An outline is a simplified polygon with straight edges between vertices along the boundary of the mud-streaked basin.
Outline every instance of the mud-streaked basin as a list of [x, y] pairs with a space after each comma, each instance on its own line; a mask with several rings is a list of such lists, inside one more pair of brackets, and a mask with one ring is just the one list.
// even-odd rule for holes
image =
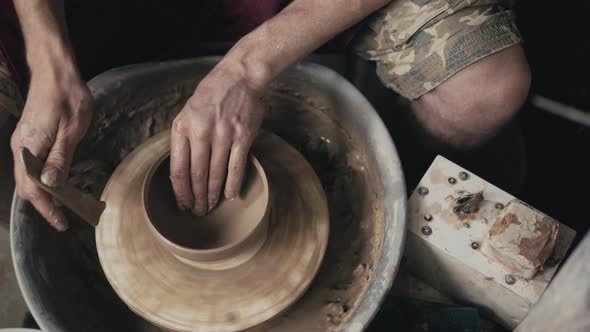
[[[394, 280], [401, 256], [405, 234], [406, 196], [401, 164], [390, 136], [382, 122], [367, 100], [349, 83], [336, 73], [317, 64], [305, 63], [294, 67], [279, 77], [269, 88], [265, 97], [269, 108], [263, 127], [279, 135], [304, 154], [318, 175], [327, 195], [330, 213], [330, 238], [324, 262], [310, 289], [292, 308], [279, 318], [254, 330], [277, 331], [359, 331], [365, 329], [376, 313]], [[85, 224], [72, 221], [70, 229], [63, 234], [52, 231], [30, 206], [14, 196], [11, 220], [11, 247], [19, 284], [34, 317], [44, 331], [159, 331], [128, 310], [111, 289], [102, 272], [94, 243], [94, 230]], [[96, 112], [92, 127], [79, 148], [75, 158], [78, 162], [97, 158], [106, 162], [106, 171], [97, 172], [91, 167], [79, 166], [78, 171], [83, 175], [90, 191], [97, 191], [95, 183], [101, 182], [126, 154], [145, 139], [166, 128], [191, 94], [199, 80], [212, 68], [219, 58], [201, 58], [172, 62], [143, 64], [114, 69], [98, 76], [88, 83], [96, 100]]]

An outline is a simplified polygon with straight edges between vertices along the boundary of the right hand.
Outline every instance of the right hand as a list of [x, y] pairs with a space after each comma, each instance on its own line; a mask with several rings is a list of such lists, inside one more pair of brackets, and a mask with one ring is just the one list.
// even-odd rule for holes
[[71, 66], [48, 66], [37, 72], [33, 71], [28, 95], [21, 118], [11, 138], [11, 147], [14, 157], [14, 169], [17, 195], [22, 199], [29, 201], [37, 210], [56, 230], [63, 231], [67, 229], [68, 223], [63, 213], [55, 203], [50, 195], [45, 192], [27, 177], [24, 167], [20, 158], [20, 150], [24, 147], [28, 148], [32, 153], [45, 162], [41, 176], [41, 181], [48, 186], [57, 187], [63, 184], [67, 179], [70, 166], [76, 147], [86, 133], [92, 117], [93, 99], [89, 90], [76, 69]]

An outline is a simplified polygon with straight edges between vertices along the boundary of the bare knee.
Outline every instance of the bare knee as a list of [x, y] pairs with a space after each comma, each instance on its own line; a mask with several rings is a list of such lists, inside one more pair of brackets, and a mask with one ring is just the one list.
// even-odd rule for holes
[[521, 46], [513, 46], [481, 60], [467, 67], [431, 91], [412, 102], [412, 107], [419, 121], [433, 137], [454, 148], [465, 149], [473, 148], [486, 142], [514, 116], [522, 106], [528, 94], [530, 83], [530, 70]]

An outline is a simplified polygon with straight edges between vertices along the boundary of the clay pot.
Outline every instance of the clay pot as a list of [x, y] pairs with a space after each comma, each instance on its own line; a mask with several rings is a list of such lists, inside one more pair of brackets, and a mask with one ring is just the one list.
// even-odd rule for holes
[[267, 234], [269, 201], [269, 186], [265, 173], [259, 161], [251, 155], [239, 197], [233, 200], [222, 200], [211, 212], [204, 216], [198, 218], [189, 211], [181, 212], [176, 205], [169, 175], [169, 153], [167, 153], [151, 167], [145, 179], [143, 187], [143, 210], [149, 227], [158, 243], [183, 262], [205, 269], [212, 269], [216, 270], [232, 268], [245, 262], [254, 256], [264, 243]]
[[[263, 131], [254, 143], [252, 155], [239, 198], [232, 201], [221, 201], [217, 208], [204, 217], [196, 217], [188, 212], [180, 212], [176, 206], [169, 177], [170, 133], [166, 131], [151, 138], [131, 152], [113, 173], [101, 197], [102, 205], [68, 185], [63, 189], [71, 199], [64, 199], [64, 194], [47, 189], [92, 224], [96, 224], [96, 245], [103, 270], [112, 287], [129, 308], [152, 323], [172, 331], [238, 331], [258, 325], [276, 316], [295, 302], [307, 289], [318, 270], [327, 246], [329, 221], [327, 203], [320, 181], [302, 155], [277, 136]], [[31, 172], [32, 179], [38, 179], [38, 172]], [[274, 199], [271, 199], [269, 186], [273, 188]]]

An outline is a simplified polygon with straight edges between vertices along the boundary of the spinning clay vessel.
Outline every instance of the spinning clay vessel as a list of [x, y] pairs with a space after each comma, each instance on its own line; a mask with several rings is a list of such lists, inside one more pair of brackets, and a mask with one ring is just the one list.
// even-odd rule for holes
[[[96, 225], [96, 245], [103, 270], [112, 287], [129, 308], [155, 325], [174, 331], [238, 331], [258, 325], [278, 315], [296, 301], [309, 286], [320, 266], [327, 246], [329, 227], [328, 207], [319, 179], [302, 155], [276, 135], [263, 131], [254, 143], [250, 160], [239, 197], [234, 200], [223, 201], [205, 217], [197, 217], [188, 212], [178, 211], [169, 178], [170, 132], [166, 131], [149, 139], [130, 153], [116, 169], [105, 188], [101, 198], [102, 204], [81, 193], [73, 200], [75, 188], [68, 185], [63, 189], [67, 194], [43, 187], [90, 223]], [[28, 166], [29, 176], [38, 181], [39, 161], [25, 151], [22, 157]]]
[[[264, 92], [264, 102], [267, 107], [262, 128], [279, 136], [303, 155], [320, 179], [328, 204], [330, 217], [329, 240], [321, 265], [310, 286], [298, 300], [286, 310], [263, 323], [245, 330], [274, 332], [327, 331], [358, 332], [367, 329], [384, 301], [399, 269], [406, 228], [406, 188], [400, 162], [390, 135], [377, 113], [358, 89], [364, 90], [362, 82], [356, 88], [336, 72], [318, 64], [303, 62], [290, 68], [276, 78]], [[29, 203], [14, 195], [11, 211], [10, 240], [12, 257], [19, 286], [34, 319], [44, 331], [67, 332], [87, 331], [168, 332], [173, 329], [158, 327], [149, 319], [134, 313], [113, 287], [110, 272], [108, 280], [97, 247], [96, 234], [99, 230], [76, 221], [71, 212], [101, 223], [100, 229], [112, 221], [100, 217], [108, 202], [102, 206], [96, 204], [115, 169], [140, 145], [171, 126], [173, 121], [199, 83], [218, 62], [221, 57], [206, 57], [182, 60], [140, 64], [112, 69], [87, 82], [96, 102], [92, 124], [77, 150], [71, 172], [71, 183], [91, 194], [92, 202], [79, 211], [69, 206], [66, 215], [70, 221], [69, 230], [59, 234], [47, 224]], [[216, 276], [249, 266], [260, 257], [279, 232], [274, 225], [283, 221], [289, 209], [298, 210], [307, 205], [306, 190], [312, 188], [314, 181], [300, 181], [298, 172], [292, 180], [291, 163], [281, 163], [277, 170], [270, 166], [263, 148], [252, 152], [263, 168], [269, 185], [269, 206], [267, 216], [267, 235], [261, 248], [254, 257], [235, 267], [215, 270], [211, 261], [201, 268], [186, 263], [187, 269], [204, 271]], [[263, 267], [268, 274], [258, 279], [258, 283], [273, 283], [275, 270], [288, 268], [289, 260], [271, 267]], [[208, 324], [201, 318], [193, 331], [227, 330], [221, 323]], [[180, 262], [178, 253], [166, 248], [159, 255]], [[278, 254], [303, 249], [287, 242], [282, 250], [275, 250]], [[218, 321], [233, 317], [233, 311], [217, 310]], [[159, 248], [164, 247], [150, 228], [140, 229], [152, 235]], [[171, 279], [169, 271], [157, 271], [161, 279]], [[132, 285], [144, 291], [146, 299], [153, 290], [139, 285]], [[174, 284], [166, 292], [182, 292]], [[217, 301], [222, 297], [208, 295], [208, 301]], [[86, 203], [82, 196], [73, 196], [78, 203]], [[126, 204], [125, 209], [144, 209]], [[242, 307], [232, 303], [227, 310]], [[162, 157], [162, 166], [167, 167], [166, 157]], [[300, 182], [311, 188], [300, 188]], [[310, 221], [305, 227], [315, 227]]]

